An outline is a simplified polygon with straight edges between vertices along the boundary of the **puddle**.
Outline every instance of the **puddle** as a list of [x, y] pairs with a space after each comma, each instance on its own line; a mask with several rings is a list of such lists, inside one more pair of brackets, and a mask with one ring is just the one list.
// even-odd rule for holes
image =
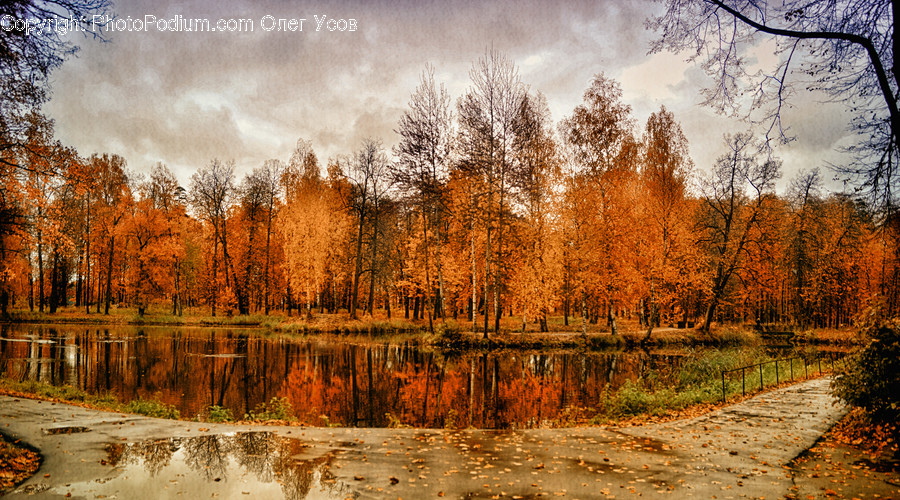
[[860, 468], [886, 474], [900, 472], [900, 460], [886, 458], [873, 460], [869, 458], [863, 458], [853, 462], [854, 468]]
[[671, 445], [667, 442], [652, 438], [636, 438], [631, 444], [635, 450], [642, 451], [648, 451], [666, 455], [671, 455], [675, 454], [671, 450]]
[[249, 432], [182, 438], [160, 439], [127, 444], [107, 444], [107, 458], [103, 463], [111, 468], [107, 477], [87, 482], [56, 488], [55, 493], [94, 498], [155, 498], [180, 496], [186, 498], [282, 498], [292, 500], [311, 498], [344, 498], [347, 492], [344, 485], [336, 480], [330, 471], [333, 453], [315, 454], [315, 450], [297, 439], [281, 437], [269, 432]]
[[59, 426], [61, 427], [44, 428], [42, 432], [46, 435], [71, 434], [77, 433], [90, 432], [91, 430], [90, 428], [83, 426]]

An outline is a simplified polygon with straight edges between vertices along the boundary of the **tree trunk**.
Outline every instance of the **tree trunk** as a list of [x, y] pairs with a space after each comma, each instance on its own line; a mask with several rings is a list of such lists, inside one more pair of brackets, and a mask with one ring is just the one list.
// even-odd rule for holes
[[42, 244], [42, 232], [38, 230], [37, 237], [37, 243], [38, 275], [38, 294], [39, 312], [44, 312], [44, 274], [43, 267]]
[[584, 290], [582, 290], [581, 299], [581, 308], [582, 330], [582, 337], [586, 339], [587, 311], [586, 298], [586, 294]]
[[377, 256], [378, 216], [378, 211], [377, 198], [376, 196], [373, 212], [372, 238], [371, 242], [370, 269], [369, 298], [368, 296], [367, 307], [370, 317], [374, 317], [374, 308], [375, 302], [374, 298], [375, 290]]
[[174, 276], [175, 294], [173, 300], [173, 315], [182, 316], [183, 312], [182, 300], [180, 286], [180, 266], [178, 260], [174, 258]]
[[436, 232], [436, 264], [438, 276], [439, 298], [437, 309], [442, 321], [446, 319], [445, 302], [445, 289], [442, 271], [441, 256], [442, 251], [441, 236], [439, 232]]
[[701, 330], [706, 333], [709, 333], [711, 324], [714, 318], [716, 310], [718, 303], [718, 299], [714, 297], [710, 301], [708, 305], [707, 310], [705, 314], [705, 320], [702, 326], [701, 325]]
[[475, 250], [474, 215], [473, 215], [470, 231], [470, 243], [472, 271], [472, 286], [471, 309], [471, 318], [473, 330], [472, 329], [473, 334], [477, 332], [477, 270]]
[[[499, 198], [498, 220], [497, 233], [497, 243], [498, 249], [497, 256], [498, 266], [493, 275], [494, 299], [494, 333], [498, 333], [501, 319], [500, 286], [501, 275], [500, 270], [503, 259], [503, 241], [502, 237], [503, 219], [503, 208], [505, 188], [504, 185], [504, 178], [501, 174], [501, 180]], [[501, 171], [505, 170], [501, 167]]]
[[98, 256], [97, 271], [97, 275], [96, 279], [97, 287], [96, 312], [99, 314], [101, 312], [102, 296], [102, 252]]
[[[247, 261], [245, 268], [244, 283], [237, 289], [242, 290], [240, 295], [243, 299], [239, 299], [239, 313], [244, 315], [249, 314], [250, 307], [249, 284], [250, 276], [252, 276], [253, 266], [253, 260], [251, 257], [253, 253], [253, 245], [256, 233], [255, 229], [251, 229], [248, 238]], [[234, 276], [235, 280], [238, 277]]]
[[611, 331], [611, 335], [618, 335], [617, 326], [617, 319], [612, 305], [610, 303], [608, 313], [608, 318]]
[[32, 268], [31, 254], [30, 249], [27, 253], [28, 257], [28, 266], [29, 270], [28, 274], [29, 292], [29, 310], [34, 313], [34, 282]]
[[358, 230], [356, 246], [356, 250], [355, 269], [353, 277], [350, 299], [350, 303], [348, 305], [349, 315], [349, 319], [353, 320], [357, 319], [357, 310], [359, 282], [362, 271], [362, 245], [364, 222], [363, 214], [360, 214], [360, 220], [358, 226]]
[[431, 298], [430, 294], [431, 290], [430, 274], [429, 255], [428, 237], [427, 230], [428, 225], [426, 220], [428, 220], [425, 205], [424, 196], [423, 194], [422, 207], [423, 244], [424, 250], [424, 259], [426, 280], [424, 286], [425, 295], [426, 313], [428, 317], [429, 333], [434, 333], [433, 320], [433, 314], [427, 313], [427, 304], [431, 303]]
[[77, 277], [75, 287], [75, 301], [74, 308], [80, 308], [82, 299], [84, 275], [83, 274], [83, 263], [81, 254], [79, 252], [78, 256], [77, 273], [76, 271]]
[[[221, 234], [223, 253], [223, 257], [226, 268], [226, 286], [228, 283], [228, 273], [231, 272], [231, 284], [238, 303], [238, 312], [241, 316], [249, 314], [249, 308], [248, 299], [246, 293], [246, 283], [239, 285], [234, 266], [227, 249], [227, 228], [224, 220]], [[249, 243], [252, 245], [252, 241]]]
[[58, 266], [58, 254], [55, 250], [53, 253], [53, 264], [51, 270], [50, 283], [49, 311], [51, 314], [56, 313], [59, 300], [59, 292], [58, 288], [59, 282], [58, 275], [59, 271]]
[[86, 314], [90, 314], [91, 295], [91, 280], [90, 263], [91, 259], [90, 248], [90, 192], [86, 192], [85, 209], [86, 213], [85, 222], [85, 282], [84, 286], [85, 294], [84, 298], [85, 312]]
[[266, 247], [266, 254], [264, 272], [264, 311], [265, 315], [268, 315], [270, 310], [269, 300], [270, 270], [270, 246], [272, 222], [272, 213], [274, 206], [274, 187], [270, 194], [267, 222]]
[[486, 242], [485, 274], [484, 285], [484, 311], [483, 332], [483, 336], [486, 340], [488, 337], [488, 326], [490, 313], [489, 312], [489, 296], [490, 298], [488, 283], [490, 282], [491, 262], [491, 250], [490, 239], [491, 231], [488, 223]]
[[114, 235], [110, 235], [110, 239], [108, 261], [107, 272], [105, 301], [104, 314], [109, 316], [109, 312], [111, 300], [111, 282], [113, 262], [114, 244]]

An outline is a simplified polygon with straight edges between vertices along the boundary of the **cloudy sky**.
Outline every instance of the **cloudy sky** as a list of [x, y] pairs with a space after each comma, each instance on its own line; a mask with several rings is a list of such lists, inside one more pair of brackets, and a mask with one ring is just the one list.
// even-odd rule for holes
[[[469, 68], [491, 47], [502, 51], [518, 65], [522, 82], [546, 95], [555, 122], [578, 106], [593, 75], [603, 73], [618, 80], [639, 124], [662, 105], [673, 111], [685, 130], [698, 171], [708, 170], [723, 150], [722, 133], [746, 129], [746, 124], [701, 107], [699, 91], [707, 79], [698, 65], [684, 63], [684, 55], [646, 54], [654, 34], [645, 30], [644, 19], [661, 7], [649, 1], [523, 1], [427, 0], [302, 2], [294, 1], [181, 1], [118, 0], [114, 10], [119, 19], [209, 19], [212, 26], [220, 19], [250, 19], [253, 32], [160, 32], [155, 28], [106, 32], [107, 44], [80, 40], [81, 52], [53, 74], [53, 98], [44, 109], [56, 122], [57, 137], [84, 155], [107, 152], [123, 155], [134, 172], [147, 172], [156, 162], [166, 163], [186, 186], [194, 170], [215, 158], [235, 161], [240, 176], [273, 157], [287, 161], [298, 138], [310, 140], [323, 165], [328, 157], [354, 152], [364, 137], [379, 137], [389, 148], [398, 141], [394, 129], [427, 62], [434, 66], [437, 80], [445, 84], [455, 102], [469, 87]], [[845, 134], [846, 113], [837, 106], [820, 104], [815, 96], [800, 94], [786, 116], [797, 140], [778, 151], [785, 162], [782, 190], [796, 171], [842, 160], [834, 150]], [[305, 19], [302, 31], [265, 31], [272, 18]], [[329, 31], [327, 20], [317, 32], [317, 18], [356, 20], [357, 31]], [[764, 46], [758, 51], [760, 65], [766, 62]]]

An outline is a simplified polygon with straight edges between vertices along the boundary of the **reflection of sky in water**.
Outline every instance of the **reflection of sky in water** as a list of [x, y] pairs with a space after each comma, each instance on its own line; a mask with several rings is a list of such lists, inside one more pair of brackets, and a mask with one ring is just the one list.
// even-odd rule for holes
[[218, 498], [283, 498], [293, 500], [323, 498], [342, 498], [340, 484], [335, 482], [329, 471], [332, 454], [310, 456], [307, 447], [300, 440], [278, 437], [268, 431], [153, 440], [129, 444], [112, 444], [107, 446], [108, 454], [107, 463], [112, 469], [107, 477], [57, 488], [53, 493], [92, 498], [102, 497], [123, 499], [134, 498], [177, 498], [181, 499]]

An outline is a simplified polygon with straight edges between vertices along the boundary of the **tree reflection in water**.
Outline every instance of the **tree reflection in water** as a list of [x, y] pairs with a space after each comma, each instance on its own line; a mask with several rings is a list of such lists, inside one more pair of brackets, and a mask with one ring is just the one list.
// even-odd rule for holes
[[300, 440], [282, 437], [270, 432], [247, 432], [231, 434], [152, 440], [129, 444], [112, 444], [107, 447], [109, 465], [116, 467], [129, 465], [141, 468], [154, 478], [167, 475], [169, 467], [181, 461], [196, 475], [179, 479], [184, 482], [198, 481], [209, 483], [225, 482], [243, 474], [252, 474], [260, 483], [278, 482], [285, 499], [296, 500], [305, 498], [315, 485], [336, 495], [343, 488], [329, 471], [333, 456], [332, 452], [309, 458], [300, 458], [310, 450]]
[[[12, 325], [0, 331], [0, 376], [21, 380], [30, 379], [58, 385], [67, 383], [93, 393], [111, 392], [121, 399], [151, 398], [176, 407], [185, 416], [205, 415], [212, 404], [229, 409], [237, 419], [276, 396], [290, 404], [296, 419], [307, 424], [383, 427], [396, 424], [429, 427], [519, 428], [553, 425], [582, 408], [599, 409], [608, 403], [608, 399], [625, 381], [641, 379], [665, 385], [686, 355], [697, 355], [687, 350], [649, 353], [645, 351], [564, 351], [444, 352], [407, 344], [353, 344], [276, 336], [268, 337], [238, 329], [213, 329], [146, 327], [99, 328], [80, 325]], [[213, 453], [220, 443], [207, 443]]]

